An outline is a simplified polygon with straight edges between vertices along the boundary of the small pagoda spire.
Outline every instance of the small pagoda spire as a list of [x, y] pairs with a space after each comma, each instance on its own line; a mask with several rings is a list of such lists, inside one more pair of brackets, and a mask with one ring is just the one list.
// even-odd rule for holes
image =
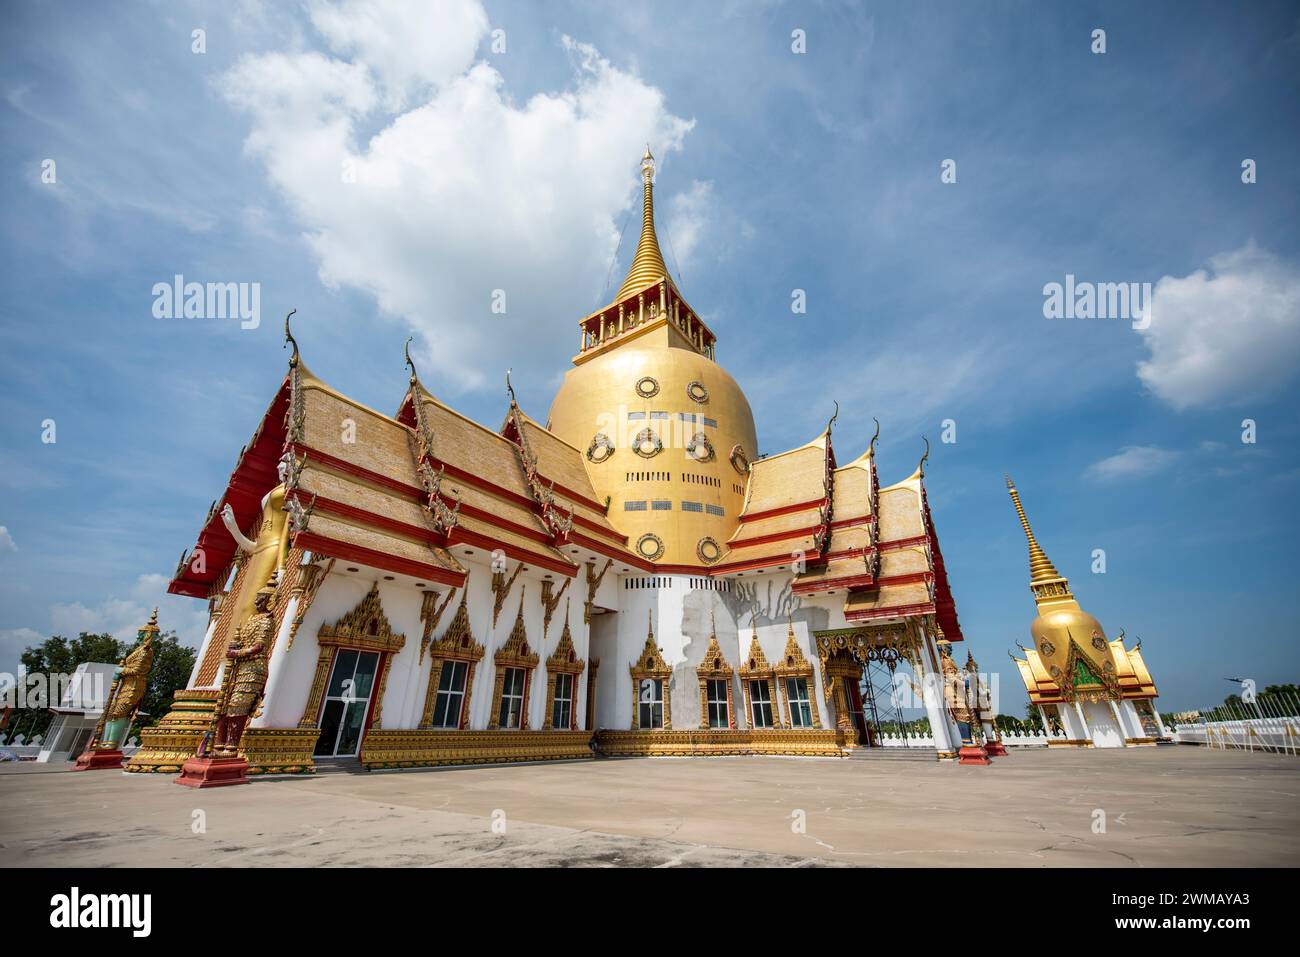
[[1006, 483], [1027, 540], [1029, 551], [1031, 579], [1031, 587], [1042, 582], [1064, 579], [1037, 542], [1011, 476], [1005, 475]]
[[667, 271], [655, 231], [653, 201], [653, 181], [655, 169], [654, 159], [648, 144], [641, 165], [643, 181], [643, 222], [637, 248], [628, 273], [615, 298], [617, 302], [653, 283], [667, 278]]

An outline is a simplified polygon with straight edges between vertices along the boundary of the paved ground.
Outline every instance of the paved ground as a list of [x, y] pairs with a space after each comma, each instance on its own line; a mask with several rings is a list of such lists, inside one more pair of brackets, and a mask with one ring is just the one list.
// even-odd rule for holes
[[[1300, 761], [1295, 757], [1166, 747], [1092, 752], [1017, 751], [988, 768], [877, 759], [845, 761], [767, 758], [641, 759], [262, 780], [245, 787], [196, 791], [175, 786], [171, 777], [105, 771], [76, 773], [0, 765], [0, 866], [386, 865], [793, 866], [852, 865], [885, 866], [1300, 866]], [[1105, 833], [1093, 833], [1097, 811], [1105, 813]]]

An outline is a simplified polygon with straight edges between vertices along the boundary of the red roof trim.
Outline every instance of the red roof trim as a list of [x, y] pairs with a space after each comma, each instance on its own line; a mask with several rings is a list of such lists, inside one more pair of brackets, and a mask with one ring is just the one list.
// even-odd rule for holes
[[466, 576], [464, 572], [457, 572], [434, 565], [394, 556], [368, 548], [343, 542], [306, 531], [296, 534], [294, 544], [312, 552], [340, 559], [356, 562], [384, 570], [450, 585], [463, 586]]
[[820, 508], [828, 503], [829, 499], [824, 496], [818, 499], [802, 503], [780, 507], [750, 514], [742, 513], [740, 522], [745, 523], [759, 521], [764, 519], [794, 512]]

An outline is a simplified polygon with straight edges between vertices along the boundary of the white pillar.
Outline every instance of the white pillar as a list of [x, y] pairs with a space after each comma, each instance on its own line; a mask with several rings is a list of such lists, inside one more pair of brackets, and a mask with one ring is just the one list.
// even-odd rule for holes
[[1089, 727], [1079, 702], [1077, 700], [1073, 702], [1075, 712], [1080, 722], [1082, 730], [1082, 739], [1092, 741], [1092, 733]]

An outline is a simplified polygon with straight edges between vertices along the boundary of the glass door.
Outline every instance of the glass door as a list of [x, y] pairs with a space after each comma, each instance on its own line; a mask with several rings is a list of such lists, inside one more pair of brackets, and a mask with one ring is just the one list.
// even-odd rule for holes
[[350, 649], [340, 649], [335, 656], [320, 722], [321, 732], [313, 754], [319, 757], [354, 757], [358, 751], [370, 702], [379, 656], [377, 652], [363, 652]]

